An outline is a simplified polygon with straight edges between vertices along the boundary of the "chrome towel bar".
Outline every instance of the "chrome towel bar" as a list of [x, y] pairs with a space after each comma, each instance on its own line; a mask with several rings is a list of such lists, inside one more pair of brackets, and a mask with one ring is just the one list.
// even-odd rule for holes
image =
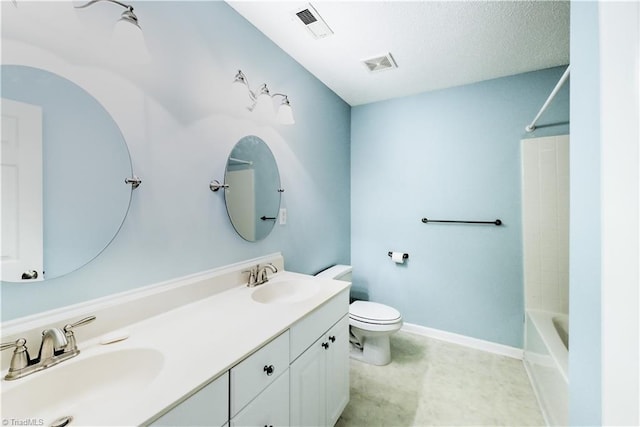
[[450, 220], [434, 220], [426, 218], [422, 218], [421, 222], [426, 223], [452, 223], [475, 224], [492, 224], [498, 226], [502, 225], [502, 221], [499, 219], [494, 220], [496, 221], [472, 221]]

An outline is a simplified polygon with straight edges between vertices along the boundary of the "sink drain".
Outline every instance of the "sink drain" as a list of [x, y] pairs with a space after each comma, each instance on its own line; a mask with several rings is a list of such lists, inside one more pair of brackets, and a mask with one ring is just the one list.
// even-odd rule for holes
[[64, 427], [70, 424], [73, 420], [73, 416], [64, 416], [57, 419], [50, 424], [50, 427]]

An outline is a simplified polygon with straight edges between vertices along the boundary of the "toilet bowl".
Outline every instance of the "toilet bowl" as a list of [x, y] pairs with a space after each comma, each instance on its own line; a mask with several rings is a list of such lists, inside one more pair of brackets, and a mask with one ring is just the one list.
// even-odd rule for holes
[[[395, 309], [383, 304], [367, 301], [357, 301], [351, 303], [349, 307], [349, 315], [351, 350], [351, 357], [373, 365], [387, 365], [391, 360], [389, 336], [401, 328], [403, 323], [400, 313]], [[352, 266], [342, 265], [336, 265], [317, 274], [316, 276], [338, 280], [351, 281]]]
[[389, 363], [391, 359], [389, 338], [391, 334], [399, 330], [403, 324], [401, 315], [397, 310], [389, 306], [378, 303], [366, 301], [354, 301], [350, 306], [349, 311], [350, 333], [356, 339], [352, 341], [352, 348], [351, 355], [355, 358], [376, 365], [385, 365]]

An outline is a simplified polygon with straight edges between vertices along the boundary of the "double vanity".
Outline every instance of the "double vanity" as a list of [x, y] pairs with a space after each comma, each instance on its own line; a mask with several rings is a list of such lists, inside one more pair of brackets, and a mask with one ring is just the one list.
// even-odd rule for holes
[[[26, 338], [30, 353], [36, 354], [42, 330], [61, 327], [88, 316], [96, 316], [96, 320], [75, 331], [79, 355], [57, 365], [15, 380], [2, 380], [2, 418], [9, 425], [93, 425], [182, 425], [233, 426], [334, 425], [349, 400], [349, 338], [348, 327], [349, 283], [284, 271], [284, 262], [279, 253], [105, 298], [2, 324], [4, 342]], [[268, 272], [268, 282], [249, 288], [247, 271], [259, 264], [276, 266], [278, 273]], [[7, 371], [12, 351], [2, 351], [3, 378]]]

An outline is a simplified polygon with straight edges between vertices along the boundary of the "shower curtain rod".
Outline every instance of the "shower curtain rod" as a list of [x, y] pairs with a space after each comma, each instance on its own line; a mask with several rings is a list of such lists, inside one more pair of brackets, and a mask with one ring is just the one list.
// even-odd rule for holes
[[244, 160], [232, 157], [230, 157], [229, 160], [238, 164], [254, 165], [253, 164], [253, 162], [251, 161]]
[[563, 85], [568, 77], [570, 72], [570, 64], [566, 69], [562, 76], [545, 102], [538, 113], [533, 120], [529, 125], [525, 127], [526, 132], [533, 132], [536, 128], [535, 124], [557, 94], [560, 89]]

